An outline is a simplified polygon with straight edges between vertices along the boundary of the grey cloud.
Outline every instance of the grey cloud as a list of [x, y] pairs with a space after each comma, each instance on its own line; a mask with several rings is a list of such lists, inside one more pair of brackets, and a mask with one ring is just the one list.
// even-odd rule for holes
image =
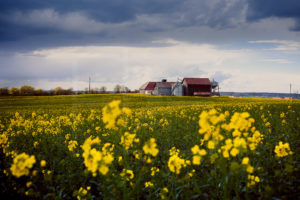
[[249, 0], [247, 16], [247, 20], [250, 21], [254, 21], [262, 19], [271, 17], [286, 18], [291, 18], [295, 20], [295, 25], [289, 28], [292, 30], [295, 31], [300, 31], [300, 14], [299, 9], [300, 11], [300, 1], [298, 0], [262, 0], [264, 1], [258, 0]]
[[222, 71], [216, 71], [212, 76], [211, 74], [211, 79], [213, 79], [220, 83], [221, 83], [226, 80], [230, 79], [232, 76], [231, 74], [226, 73]]
[[2, 48], [19, 50], [26, 49], [44, 48], [56, 46], [83, 45], [110, 43], [125, 43], [130, 44], [149, 43], [151, 40], [159, 38], [159, 35], [167, 31], [173, 32], [180, 28], [199, 26], [206, 26], [219, 29], [233, 27], [244, 21], [246, 8], [245, 0], [226, 1], [222, 0], [207, 0], [203, 1], [187, 0], [144, 1], [136, 0], [123, 1], [119, 0], [115, 1], [85, 1], [81, 0], [72, 2], [68, 4], [64, 1], [53, 0], [51, 1], [42, 1], [34, 0], [26, 1], [16, 0], [12, 3], [5, 0], [0, 2], [0, 41]]
[[13, 13], [10, 20], [17, 25], [25, 26], [29, 26], [35, 28], [47, 29], [51, 29], [69, 32], [86, 34], [95, 33], [101, 32], [105, 27], [105, 25], [94, 20], [86, 18], [85, 16], [80, 13], [75, 12], [69, 13], [62, 15], [51, 9], [46, 9], [44, 10], [34, 10], [30, 12], [26, 13], [17, 12]]
[[[136, 46], [143, 45], [147, 46], [153, 45], [150, 41], [169, 38], [200, 43], [207, 42], [217, 42], [236, 41], [240, 38], [251, 35], [258, 35], [263, 32], [260, 27], [249, 33], [238, 28], [245, 29], [258, 21], [272, 17], [295, 19], [297, 23], [292, 27], [296, 32], [299, 26], [299, 1], [293, 0], [284, 1], [272, 0], [261, 1], [257, 0], [167, 0], [154, 0], [150, 1], [132, 0], [125, 1], [121, 0], [104, 0], [100, 1], [92, 0], [63, 1], [57, 0], [42, 1], [38, 0], [13, 0], [2, 0], [0, 4], [0, 51], [23, 51], [64, 46], [105, 45], [119, 45]], [[276, 31], [272, 31], [268, 37], [278, 37]]]

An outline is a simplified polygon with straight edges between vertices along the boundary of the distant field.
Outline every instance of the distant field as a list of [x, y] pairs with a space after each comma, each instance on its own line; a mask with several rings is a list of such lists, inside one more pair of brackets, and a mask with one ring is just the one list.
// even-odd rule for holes
[[[100, 94], [98, 95], [83, 95], [39, 96], [28, 96], [6, 97], [0, 97], [0, 108], [1, 112], [11, 112], [31, 110], [51, 111], [55, 110], [56, 112], [73, 111], [82, 111], [82, 109], [98, 109], [113, 100], [121, 100], [123, 105], [132, 108], [148, 108], [170, 106], [176, 106], [199, 105], [203, 106], [208, 105], [224, 104], [228, 105], [254, 103], [281, 103], [288, 102], [285, 100], [268, 99], [254, 98], [240, 98], [218, 97], [205, 98], [197, 97], [164, 97], [152, 96], [137, 94], [128, 95], [124, 94], [106, 95]], [[294, 100], [295, 103], [300, 101]]]
[[211, 97], [207, 98], [193, 97], [160, 97], [137, 94], [117, 94], [115, 95], [86, 95], [31, 97], [0, 97], [0, 144], [1, 148], [0, 195], [20, 198], [37, 199], [204, 199], [269, 199], [273, 198], [294, 199], [299, 196], [300, 128], [300, 100], [283, 100], [252, 98]]

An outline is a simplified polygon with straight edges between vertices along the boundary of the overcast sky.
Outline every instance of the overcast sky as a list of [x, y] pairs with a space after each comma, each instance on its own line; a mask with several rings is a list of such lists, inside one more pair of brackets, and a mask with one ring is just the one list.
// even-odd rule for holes
[[289, 86], [291, 82], [293, 92], [300, 92], [300, 0], [148, 0], [28, 0], [0, 0], [0, 87], [19, 87], [26, 84], [37, 88], [50, 89], [59, 86], [81, 90], [88, 87], [88, 76], [92, 77], [92, 87], [106, 86], [110, 90], [117, 84], [125, 85], [132, 89], [137, 89], [144, 83], [148, 81], [158, 81], [165, 78], [172, 82], [184, 77], [207, 77], [220, 82], [221, 91], [250, 92], [289, 92]]

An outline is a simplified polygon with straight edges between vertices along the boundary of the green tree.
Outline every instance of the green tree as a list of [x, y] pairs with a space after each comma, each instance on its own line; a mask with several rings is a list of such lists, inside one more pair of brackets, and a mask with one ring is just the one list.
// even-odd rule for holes
[[35, 90], [34, 87], [27, 85], [25, 85], [21, 87], [20, 90], [20, 94], [23, 95], [34, 95]]
[[60, 95], [64, 94], [64, 89], [61, 87], [59, 86], [55, 88], [54, 91], [54, 95]]
[[14, 87], [9, 90], [9, 94], [15, 96], [20, 95], [20, 91], [19, 88], [16, 88]]
[[44, 93], [42, 89], [40, 88], [38, 88], [35, 93], [37, 95], [43, 95]]

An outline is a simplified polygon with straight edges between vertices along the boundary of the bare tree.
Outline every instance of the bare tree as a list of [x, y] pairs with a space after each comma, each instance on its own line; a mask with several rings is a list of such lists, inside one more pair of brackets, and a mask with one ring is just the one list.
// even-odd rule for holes
[[106, 88], [107, 87], [103, 86], [99, 89], [100, 93], [106, 93]]
[[124, 88], [124, 92], [127, 93], [129, 93], [131, 91], [126, 85]]
[[116, 93], [120, 93], [122, 88], [119, 84], [117, 84], [114, 89], [115, 94]]

